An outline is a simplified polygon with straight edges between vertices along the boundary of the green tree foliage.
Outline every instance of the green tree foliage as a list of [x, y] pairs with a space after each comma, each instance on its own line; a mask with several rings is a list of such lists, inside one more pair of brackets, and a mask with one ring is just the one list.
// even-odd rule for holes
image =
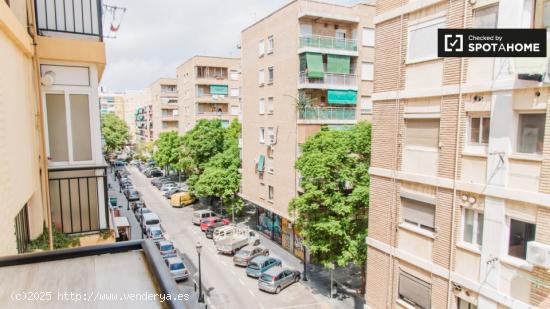
[[129, 130], [127, 126], [123, 120], [119, 118], [115, 115], [111, 113], [101, 115], [101, 131], [105, 142], [104, 149], [104, 153], [112, 153], [121, 150], [124, 145], [128, 142], [130, 135]]
[[195, 126], [195, 127], [186, 133], [183, 138], [184, 151], [185, 155], [189, 157], [192, 161], [186, 162], [192, 165], [189, 167], [196, 170], [195, 174], [200, 174], [204, 168], [205, 164], [214, 156], [222, 151], [223, 151], [224, 141], [224, 133], [225, 129], [223, 128], [220, 120], [207, 120], [201, 119]]
[[162, 167], [171, 166], [177, 166], [179, 162], [182, 155], [182, 149], [183, 139], [178, 133], [174, 131], [168, 132], [163, 132], [159, 134], [159, 138], [154, 142], [158, 149], [153, 153], [153, 159], [157, 165]]
[[145, 141], [136, 144], [134, 148], [135, 152], [135, 159], [144, 160], [142, 161], [148, 160], [153, 152], [154, 144], [154, 142], [150, 141], [145, 142]]
[[290, 210], [295, 212], [297, 216], [295, 223], [300, 230], [307, 246], [311, 253], [326, 267], [332, 267], [332, 265], [345, 266], [351, 262], [361, 266], [362, 270], [363, 280], [365, 279], [365, 263], [367, 254], [365, 241], [368, 230], [369, 177], [368, 170], [370, 163], [371, 137], [371, 125], [367, 123], [359, 123], [350, 130], [340, 131], [323, 130], [311, 137], [303, 145], [302, 154], [295, 164], [302, 177], [301, 186], [305, 192], [293, 200], [290, 205]]

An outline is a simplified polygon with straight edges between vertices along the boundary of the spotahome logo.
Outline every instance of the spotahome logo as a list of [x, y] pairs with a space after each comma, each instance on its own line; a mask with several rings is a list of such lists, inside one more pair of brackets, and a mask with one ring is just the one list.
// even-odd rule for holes
[[546, 57], [546, 29], [438, 29], [438, 57]]

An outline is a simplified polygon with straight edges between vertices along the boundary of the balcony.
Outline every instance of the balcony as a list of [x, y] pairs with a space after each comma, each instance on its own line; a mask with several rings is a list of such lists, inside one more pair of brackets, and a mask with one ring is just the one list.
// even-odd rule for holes
[[351, 124], [355, 123], [356, 109], [355, 107], [308, 107], [298, 112], [298, 123], [307, 124]]
[[180, 118], [176, 115], [162, 115], [161, 120], [165, 122], [169, 122], [178, 121], [179, 119]]
[[357, 40], [353, 39], [342, 39], [334, 37], [327, 36], [311, 35], [303, 35], [299, 37], [299, 53], [305, 52], [306, 50], [316, 52], [325, 53], [329, 50], [334, 53], [340, 51], [339, 54], [354, 56], [358, 56]]
[[299, 76], [299, 82], [298, 88], [301, 89], [309, 88], [312, 89], [344, 89], [357, 90], [357, 75], [349, 74], [345, 74], [325, 73], [323, 78], [309, 78], [305, 72], [301, 72]]
[[54, 33], [61, 33], [57, 36], [67, 36], [76, 35], [81, 36], [96, 37], [98, 41], [102, 41], [102, 0], [35, 0], [38, 35], [50, 36]]
[[229, 98], [227, 95], [211, 94], [203, 93], [197, 95], [196, 101], [202, 103], [229, 103]]

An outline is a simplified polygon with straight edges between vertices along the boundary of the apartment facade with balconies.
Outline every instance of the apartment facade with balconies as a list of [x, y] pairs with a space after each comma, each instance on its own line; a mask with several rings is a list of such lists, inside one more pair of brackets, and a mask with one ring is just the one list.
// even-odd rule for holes
[[[362, 119], [369, 119], [371, 110], [370, 97], [373, 77], [374, 43], [374, 25], [372, 21], [375, 11], [374, 4], [363, 3], [352, 6], [343, 6], [314, 1], [293, 1], [242, 31], [242, 113], [243, 117], [242, 150], [242, 197], [256, 205], [258, 229], [286, 249], [299, 257], [303, 256], [300, 234], [292, 226], [293, 218], [288, 211], [289, 202], [299, 194], [299, 175], [294, 167], [302, 142], [326, 125], [331, 129], [344, 129]], [[308, 104], [296, 104], [299, 97]]]
[[100, 113], [103, 114], [111, 113], [123, 120], [125, 115], [125, 106], [124, 95], [121, 93], [100, 93], [99, 97]]
[[182, 111], [180, 114], [181, 128], [181, 132], [184, 133], [193, 128], [196, 123], [201, 119], [220, 119], [224, 126], [229, 124], [233, 119], [239, 119], [241, 111], [241, 79], [240, 58], [231, 58], [207, 56], [193, 56], [177, 68], [177, 80]]
[[149, 132], [149, 136], [152, 140], [156, 140], [161, 132], [179, 131], [180, 121], [179, 115], [180, 109], [178, 102], [177, 80], [173, 78], [160, 78], [154, 82], [149, 86], [150, 102], [151, 102], [147, 117], [151, 120], [149, 123], [152, 127], [152, 132]]
[[548, 1], [409, 1], [377, 0], [374, 83], [371, 181], [369, 211], [367, 290], [367, 306], [375, 308], [542, 308], [550, 306], [550, 284], [548, 253], [550, 249], [550, 161], [550, 133], [548, 59], [529, 60], [524, 58], [437, 58], [437, 28], [548, 28]]

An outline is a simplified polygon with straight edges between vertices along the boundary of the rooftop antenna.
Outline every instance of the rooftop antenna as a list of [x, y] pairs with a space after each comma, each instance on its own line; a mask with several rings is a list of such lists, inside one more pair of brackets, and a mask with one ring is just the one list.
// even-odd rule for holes
[[[116, 35], [122, 23], [125, 14], [127, 9], [123, 7], [113, 6], [114, 5], [103, 4], [103, 24], [105, 25], [106, 19], [109, 19], [109, 23], [108, 28], [109, 30], [107, 34], [102, 37], [116, 40]], [[108, 27], [104, 27], [105, 30]]]

